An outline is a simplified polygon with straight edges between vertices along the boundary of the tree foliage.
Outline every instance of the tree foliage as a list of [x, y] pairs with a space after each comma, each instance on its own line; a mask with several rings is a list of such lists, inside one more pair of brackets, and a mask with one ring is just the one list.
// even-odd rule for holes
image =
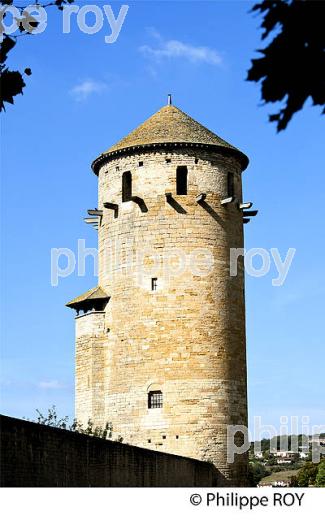
[[249, 463], [248, 474], [249, 483], [251, 487], [256, 487], [260, 480], [266, 476], [270, 475], [270, 471], [266, 469], [264, 465], [258, 462], [254, 461]]
[[[32, 35], [33, 31], [38, 25], [37, 21], [25, 11], [26, 6], [16, 5], [15, 0], [1, 0], [1, 8], [4, 18], [6, 17], [6, 8], [9, 6], [15, 6], [19, 11], [21, 15], [20, 22], [18, 29], [20, 34], [14, 36], [10, 36], [5, 33], [5, 27], [1, 26], [1, 32], [3, 39], [0, 46], [0, 111], [5, 110], [5, 103], [14, 104], [14, 98], [19, 94], [23, 94], [23, 90], [26, 85], [23, 77], [31, 75], [31, 69], [27, 67], [23, 73], [17, 70], [10, 70], [6, 64], [9, 52], [16, 46], [18, 36], [23, 36]], [[38, 0], [34, 0], [34, 5], [45, 8], [52, 6], [56, 6], [59, 10], [63, 9], [64, 4], [71, 4], [75, 0], [54, 0], [42, 5]], [[21, 23], [28, 20], [28, 25]]]
[[[104, 439], [112, 439], [113, 433], [113, 424], [107, 421], [104, 427], [95, 427], [91, 419], [88, 420], [87, 425], [83, 425], [80, 421], [74, 418], [71, 424], [68, 416], [59, 419], [55, 405], [48, 409], [46, 416], [40, 410], [36, 410], [38, 416], [35, 423], [67, 430]], [[119, 436], [114, 441], [122, 442], [123, 438]]]
[[325, 2], [317, 0], [264, 0], [255, 5], [252, 10], [264, 15], [261, 26], [264, 30], [262, 40], [275, 33], [275, 37], [265, 48], [258, 51], [263, 56], [252, 60], [252, 64], [248, 74], [247, 80], [257, 82], [261, 81], [261, 97], [267, 103], [282, 102], [282, 108], [276, 113], [269, 116], [269, 120], [276, 122], [278, 131], [284, 130], [287, 126], [294, 114], [302, 108], [306, 100], [311, 97], [313, 104], [324, 107], [322, 114], [325, 114], [325, 32], [324, 28], [325, 12]]
[[318, 468], [317, 474], [316, 476], [315, 483], [317, 487], [325, 487], [325, 460], [323, 460], [323, 461], [319, 463]]
[[306, 462], [305, 464], [298, 473], [296, 479], [297, 477], [297, 485], [300, 487], [307, 487], [311, 485], [315, 485], [315, 481], [318, 470], [318, 464], [317, 464], [310, 462]]

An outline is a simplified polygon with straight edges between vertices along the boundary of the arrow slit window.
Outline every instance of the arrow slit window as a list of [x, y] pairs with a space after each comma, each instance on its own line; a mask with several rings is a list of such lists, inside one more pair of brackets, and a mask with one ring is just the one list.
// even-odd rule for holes
[[187, 195], [187, 183], [188, 183], [187, 179], [188, 175], [188, 171], [186, 166], [179, 166], [177, 167], [176, 176], [176, 191], [177, 195]]
[[232, 172], [228, 172], [227, 177], [227, 193], [228, 197], [234, 197], [235, 193], [234, 182], [234, 175]]
[[126, 202], [131, 200], [132, 196], [132, 175], [130, 171], [127, 171], [123, 173], [122, 180], [122, 202]]

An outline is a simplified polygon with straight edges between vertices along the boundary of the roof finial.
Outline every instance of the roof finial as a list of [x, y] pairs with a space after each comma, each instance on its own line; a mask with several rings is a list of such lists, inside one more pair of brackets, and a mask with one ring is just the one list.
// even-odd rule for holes
[[172, 104], [172, 95], [170, 94], [168, 94], [168, 106], [171, 106]]

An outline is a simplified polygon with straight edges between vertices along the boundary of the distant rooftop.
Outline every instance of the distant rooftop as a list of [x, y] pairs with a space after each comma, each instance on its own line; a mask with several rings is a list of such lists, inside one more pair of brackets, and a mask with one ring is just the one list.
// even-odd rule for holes
[[147, 148], [156, 145], [180, 145], [195, 146], [200, 145], [204, 147], [214, 148], [236, 156], [241, 163], [244, 170], [248, 164], [248, 157], [236, 148], [199, 123], [179, 109], [170, 103], [162, 108], [129, 134], [103, 153], [93, 162], [92, 167], [96, 174], [103, 159], [120, 154], [138, 150], [142, 148]]

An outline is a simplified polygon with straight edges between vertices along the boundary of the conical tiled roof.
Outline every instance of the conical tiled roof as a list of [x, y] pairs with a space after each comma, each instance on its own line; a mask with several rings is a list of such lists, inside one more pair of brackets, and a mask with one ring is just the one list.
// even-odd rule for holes
[[98, 157], [93, 163], [92, 167], [96, 173], [99, 165], [105, 157], [113, 156], [144, 147], [178, 144], [191, 145], [201, 145], [204, 147], [215, 147], [219, 149], [235, 155], [239, 158], [242, 164], [243, 168], [247, 168], [248, 158], [236, 148], [215, 134], [173, 105], [166, 105], [129, 134]]

